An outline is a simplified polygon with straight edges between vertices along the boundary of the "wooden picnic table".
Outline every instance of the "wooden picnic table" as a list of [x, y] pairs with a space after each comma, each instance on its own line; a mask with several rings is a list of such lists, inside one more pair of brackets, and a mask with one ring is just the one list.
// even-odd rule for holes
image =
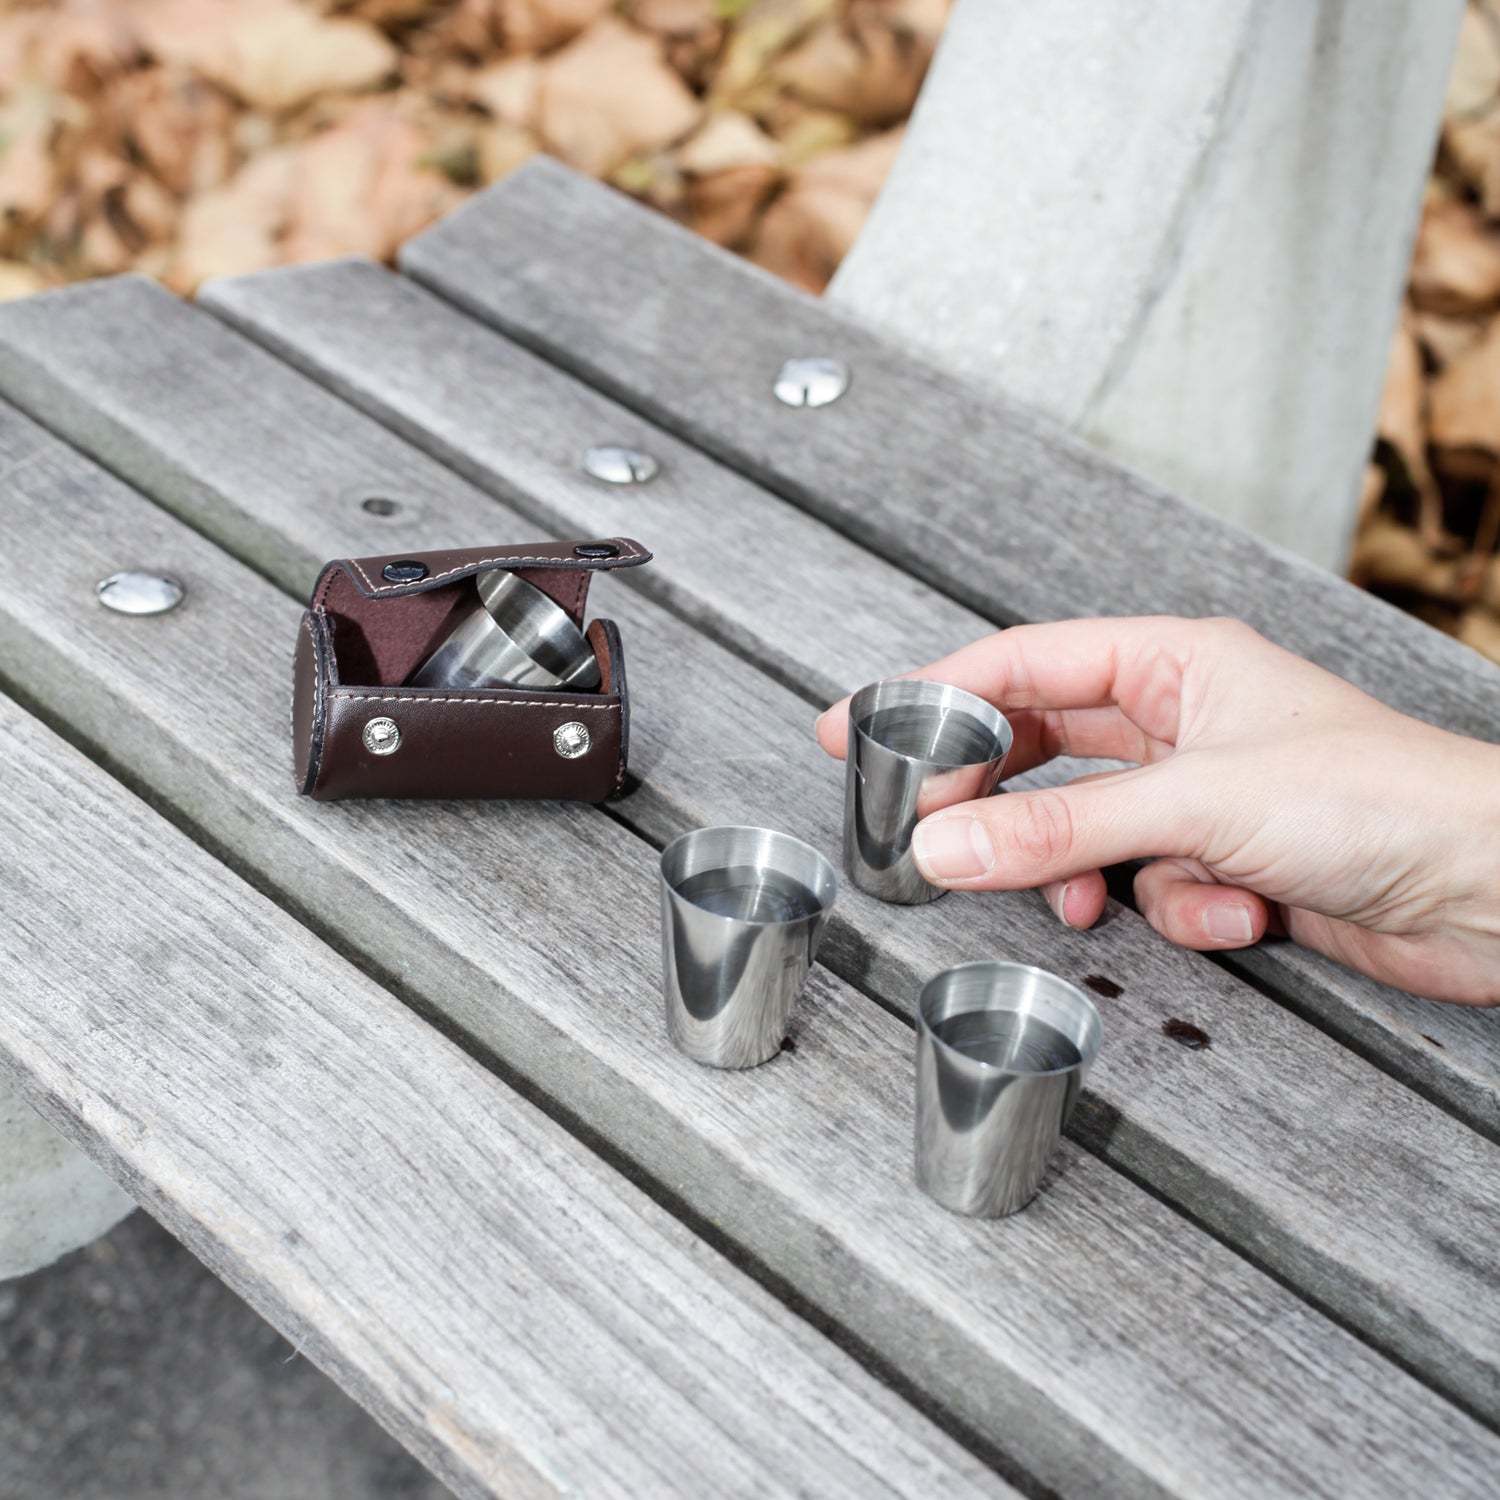
[[[1036, 894], [952, 895], [928, 908], [887, 908], [846, 886], [784, 1055], [745, 1074], [700, 1069], [668, 1046], [660, 1014], [656, 852], [693, 825], [760, 822], [837, 852], [843, 780], [810, 735], [817, 707], [1012, 621], [1140, 611], [1235, 615], [1411, 714], [1500, 739], [1500, 671], [1420, 623], [1184, 504], [607, 190], [538, 161], [408, 245], [398, 274], [356, 259], [213, 283], [192, 307], [141, 278], [93, 282], [0, 309], [1, 769], [5, 787], [0, 1061], [38, 1109], [464, 1496], [1494, 1495], [1500, 1483], [1500, 1036], [1493, 1014], [1412, 1000], [1281, 942], [1214, 959], [1172, 948], [1124, 905], [1086, 934], [1063, 929]], [[620, 622], [632, 685], [632, 780], [612, 804], [315, 802], [293, 794], [287, 728], [290, 653], [303, 599], [329, 557], [623, 533], [656, 549], [654, 565], [596, 581], [595, 608]], [[1046, 1187], [1024, 1214], [994, 1223], [947, 1215], [911, 1183], [912, 1003], [922, 978], [983, 955], [1040, 963], [1096, 991], [1107, 1041]], [[169, 572], [187, 587], [177, 610], [136, 620], [97, 607], [95, 583], [126, 566]], [[771, 396], [784, 359], [832, 355], [853, 375], [835, 404], [793, 410]], [[580, 453], [602, 443], [638, 448], [661, 465], [649, 483], [612, 486], [584, 473]], [[1194, 1051], [1163, 1032], [1175, 1019], [1212, 1038]]]

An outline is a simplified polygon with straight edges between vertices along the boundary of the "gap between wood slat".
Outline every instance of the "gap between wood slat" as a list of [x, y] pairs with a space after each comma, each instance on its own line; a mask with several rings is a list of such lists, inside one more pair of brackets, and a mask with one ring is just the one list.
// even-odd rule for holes
[[[1174, 1266], [1167, 1262], [1160, 1262], [1159, 1277], [1169, 1280], [1175, 1275], [1179, 1274], [1186, 1267]], [[1074, 1172], [1083, 1171], [1082, 1163], [1088, 1160], [1084, 1156], [1075, 1159]], [[1231, 1256], [1227, 1265], [1223, 1268], [1225, 1273], [1230, 1273], [1232, 1280], [1233, 1274], [1230, 1269], [1235, 1263]], [[1242, 1392], [1242, 1399], [1248, 1399], [1250, 1392], [1250, 1386], [1246, 1385]], [[1096, 1189], [1106, 1188], [1106, 1182], [1102, 1179], [1095, 1183]], [[1026, 1229], [1026, 1225], [1013, 1226], [1022, 1230]], [[1031, 1223], [1036, 1224], [1041, 1221], [1033, 1217]], [[1103, 1178], [1107, 1179], [1111, 1174], [1103, 1173]], [[939, 1228], [943, 1227], [940, 1223], [933, 1226]], [[1278, 1316], [1285, 1317], [1286, 1313]], [[1203, 1253], [1199, 1251], [1194, 1255]], [[1206, 1250], [1206, 1241], [1204, 1247]]]
[[[603, 431], [622, 421], [612, 403], [431, 296], [366, 262], [346, 261], [268, 273], [211, 285], [203, 295], [215, 312], [404, 437], [511, 505], [518, 503], [549, 526], [597, 500], [597, 489], [564, 484], [552, 465], [526, 461], [515, 450], [538, 445], [530, 433], [497, 451], [480, 408], [466, 404], [476, 381], [454, 382], [450, 373], [458, 356], [482, 369], [485, 385], [505, 404], [539, 416], [576, 444], [581, 436], [569, 420]], [[1500, 1070], [1494, 1041], [1451, 1007], [1432, 1007], [1388, 990], [1337, 965], [1283, 945], [1263, 945], [1245, 959], [1259, 974], [1255, 987], [1262, 995], [1295, 998], [1294, 1013], [1321, 1021], [1330, 1037], [1359, 1028], [1364, 1039], [1359, 1053], [1400, 1080], [1421, 1079], [1423, 1097], [1436, 1098], [1453, 1118], [1500, 1139]], [[767, 495], [659, 429], [648, 429], [644, 442], [667, 459], [665, 474], [644, 491], [627, 491], [615, 503], [651, 509], [655, 492], [691, 484], [706, 510], [720, 516], [741, 508], [766, 507]], [[911, 665], [963, 643], [987, 628], [981, 618], [960, 611], [947, 625], [961, 635], [900, 661], [864, 658], [815, 703], [896, 665]], [[766, 643], [709, 625], [708, 632], [757, 667], [807, 694], [806, 676], [788, 671]], [[630, 580], [689, 625], [701, 630], [713, 611], [689, 606], [685, 588], [659, 586], [660, 568]], [[807, 519], [794, 507], [775, 501], [779, 521], [805, 529]], [[867, 638], [904, 640], [903, 630], [883, 621]], [[952, 602], [927, 592], [927, 607], [952, 612]], [[878, 573], [886, 566], [867, 552], [849, 552]], [[682, 516], [697, 538], [703, 524], [689, 507]], [[1467, 1063], [1469, 1058], [1492, 1071], [1488, 1084]], [[1447, 1049], [1436, 1048], [1428, 1032], [1449, 1036]], [[357, 323], [341, 315], [352, 304], [362, 309]], [[1029, 782], [1052, 780], [1051, 769]], [[738, 576], [754, 581], [754, 568]]]
[[[163, 349], [171, 351], [171, 357], [179, 375], [191, 368], [196, 345], [201, 343], [205, 351], [212, 345], [216, 364], [226, 366], [242, 365], [247, 387], [267, 392], [284, 390], [279, 397], [304, 407], [311, 403], [315, 392], [322, 404], [319, 408], [320, 446], [326, 448], [342, 441], [339, 435], [347, 431], [350, 445], [386, 453], [385, 462], [391, 462], [394, 455], [404, 451], [395, 447], [390, 440], [378, 440], [381, 429], [368, 429], [364, 419], [356, 418], [349, 409], [340, 407], [315, 388], [306, 388], [304, 382], [281, 372], [261, 354], [251, 360], [252, 349], [216, 330], [190, 311], [156, 293], [154, 298], [162, 300], [159, 308], [153, 307], [154, 319]], [[145, 284], [126, 284], [122, 286], [93, 289], [73, 296], [72, 306], [80, 311], [89, 310], [90, 316], [82, 328], [97, 330], [101, 323], [107, 323], [117, 302], [120, 310], [128, 309], [134, 301], [145, 303], [153, 301]], [[1184, 1170], [1189, 1167], [1189, 1176], [1196, 1172], [1201, 1176], [1207, 1169], [1182, 1158], [1180, 1144], [1174, 1156], [1170, 1149], [1156, 1167], [1181, 1190], [1193, 1194], [1219, 1190], [1214, 1182], [1193, 1177], [1190, 1184], [1184, 1188]], [[1259, 1184], [1260, 1199], [1248, 1197], [1250, 1190], [1239, 1183], [1231, 1181], [1233, 1203], [1225, 1203], [1223, 1210], [1233, 1222], [1242, 1222], [1245, 1211], [1253, 1207], [1252, 1218], [1264, 1215], [1269, 1204], [1276, 1213], [1285, 1205], [1278, 1205], [1275, 1192], [1267, 1200], [1265, 1182]], [[647, 828], [662, 827], [674, 832], [679, 830], [683, 816], [693, 816], [684, 809], [673, 810], [670, 797], [658, 807], [655, 802], [643, 805], [638, 815], [647, 820], [634, 826]], [[284, 555], [288, 568], [296, 558], [298, 567], [307, 545], [305, 511], [294, 504], [285, 524], [290, 526], [290, 531], [276, 534], [289, 536], [293, 540], [292, 557]], [[202, 475], [213, 472], [213, 464], [221, 455], [230, 457], [230, 471], [243, 474], [249, 471], [235, 470], [232, 452], [237, 443], [244, 445], [231, 430], [221, 430], [213, 442], [217, 444], [214, 461], [183, 459], [189, 465], [194, 462], [210, 462], [208, 471], [201, 468], [193, 472]], [[940, 907], [930, 909], [924, 921], [924, 927], [948, 931], [946, 914], [957, 909], [953, 903], [963, 898], [951, 898]], [[153, 460], [160, 481], [172, 490], [177, 508], [184, 504], [184, 493], [180, 493], [186, 475], [176, 477], [159, 469], [162, 459]], [[1203, 978], [1215, 971], [1200, 960], [1179, 955], [1175, 961], [1184, 970], [1182, 978], [1187, 979], [1189, 970], [1199, 977], [1192, 982], [1201, 983]], [[1047, 942], [1056, 945], [1068, 941], [1048, 918], [1041, 923], [1041, 930]], [[203, 495], [212, 493], [210, 486], [201, 478], [195, 478], [187, 502], [189, 506], [198, 503]], [[707, 666], [714, 653], [703, 654], [706, 678], [715, 679], [722, 675], [728, 679], [737, 675], [725, 668]], [[1027, 907], [1015, 898], [1003, 904], [1003, 910], [1015, 918], [1027, 913]], [[653, 631], [656, 627], [652, 616], [631, 611], [636, 623], [630, 629], [643, 630], [650, 621]], [[202, 405], [201, 394], [209, 379], [210, 370], [200, 369], [193, 378]], [[839, 963], [837, 940], [840, 925], [836, 922], [833, 944], [830, 949], [830, 958]], [[175, 436], [169, 439], [157, 438], [158, 442], [166, 441], [169, 462], [176, 463], [180, 460], [170, 458], [171, 444], [177, 440]], [[184, 334], [191, 332], [193, 337], [179, 340], [174, 330], [179, 323]], [[1152, 952], [1167, 952], [1166, 947], [1152, 938]], [[61, 313], [69, 304], [55, 301], [50, 305]], [[454, 486], [453, 502], [459, 504], [461, 487]], [[747, 695], [752, 701], [761, 688], [755, 686]], [[54, 340], [54, 347], [66, 347], [66, 339]], [[1115, 1151], [1120, 1148], [1123, 1137], [1110, 1143]], [[263, 550], [271, 544], [263, 539], [255, 544]], [[821, 823], [823, 814], [819, 810], [811, 821]], [[153, 419], [149, 413], [141, 412], [148, 426]], [[662, 630], [663, 639], [673, 638], [673, 632]], [[421, 468], [407, 463], [408, 468], [421, 475]], [[299, 481], [292, 480], [289, 485], [292, 490], [297, 491]], [[810, 809], [803, 807], [800, 816], [809, 816]], [[1144, 1135], [1134, 1148], [1147, 1142], [1148, 1138]], [[1226, 1170], [1224, 1161], [1219, 1159], [1219, 1171]], [[39, 388], [34, 382], [30, 389], [33, 393]], [[244, 408], [237, 403], [234, 409], [241, 412]], [[1230, 1179], [1234, 1179], [1234, 1169], [1229, 1168]], [[254, 418], [253, 409], [244, 415]], [[1157, 1126], [1162, 1124], [1158, 1109]], [[1144, 931], [1136, 924], [1141, 936], [1145, 936]], [[226, 481], [233, 490], [234, 481]], [[1158, 1037], [1157, 1046], [1165, 1046]], [[650, 722], [642, 720], [642, 727]], [[1175, 1049], [1167, 1047], [1168, 1054]], [[93, 370], [89, 378], [99, 371]], [[1109, 948], [1107, 939], [1103, 947]], [[1282, 1233], [1290, 1232], [1283, 1227]]]

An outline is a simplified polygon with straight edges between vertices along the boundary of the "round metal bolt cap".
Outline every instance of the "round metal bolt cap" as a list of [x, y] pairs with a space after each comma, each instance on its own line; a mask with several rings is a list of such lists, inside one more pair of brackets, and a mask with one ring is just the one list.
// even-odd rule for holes
[[376, 717], [368, 721], [363, 728], [362, 736], [365, 747], [374, 755], [385, 756], [396, 752], [401, 742], [401, 733], [398, 725], [389, 717]]
[[425, 564], [414, 560], [404, 560], [390, 563], [383, 568], [382, 575], [388, 582], [400, 584], [411, 583], [419, 581], [427, 576], [428, 570]]
[[180, 604], [185, 592], [181, 583], [165, 575], [131, 570], [117, 573], [100, 581], [96, 587], [96, 595], [101, 603], [109, 609], [128, 615], [146, 616], [164, 613]]
[[776, 398], [787, 406], [812, 408], [825, 406], [839, 399], [847, 390], [850, 380], [849, 370], [840, 360], [824, 356], [805, 356], [787, 360], [778, 373], [773, 388]]
[[576, 545], [573, 550], [576, 556], [589, 559], [599, 559], [617, 556], [621, 550], [617, 544], [610, 542], [589, 542]]
[[554, 747], [559, 756], [569, 759], [577, 758], [585, 754], [590, 747], [591, 739], [588, 729], [581, 723], [573, 721], [559, 726], [554, 732]]
[[619, 485], [644, 484], [659, 474], [660, 465], [656, 459], [643, 451], [617, 445], [603, 445], [589, 448], [583, 453], [582, 466], [586, 474], [603, 482]]

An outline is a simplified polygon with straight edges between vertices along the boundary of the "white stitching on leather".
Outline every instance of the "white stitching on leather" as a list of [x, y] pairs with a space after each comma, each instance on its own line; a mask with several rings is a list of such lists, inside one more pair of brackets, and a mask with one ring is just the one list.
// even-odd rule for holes
[[432, 697], [409, 694], [380, 695], [350, 693], [336, 690], [333, 695], [342, 701], [357, 702], [402, 703], [413, 705], [421, 703], [476, 704], [528, 708], [548, 708], [584, 711], [607, 711], [618, 707], [618, 700], [599, 703], [587, 703], [467, 697]]
[[[426, 587], [455, 574], [492, 565], [504, 565], [510, 568], [529, 565], [541, 566], [563, 564], [571, 571], [585, 572], [606, 570], [569, 562], [560, 555], [540, 557], [495, 557], [476, 560], [424, 578], [420, 582]], [[349, 559], [367, 585], [376, 595], [411, 586], [400, 584], [382, 586], [374, 584], [357, 559]], [[617, 564], [624, 559], [645, 555], [642, 551], [622, 538], [611, 538], [627, 550], [622, 552], [619, 557], [606, 560]]]

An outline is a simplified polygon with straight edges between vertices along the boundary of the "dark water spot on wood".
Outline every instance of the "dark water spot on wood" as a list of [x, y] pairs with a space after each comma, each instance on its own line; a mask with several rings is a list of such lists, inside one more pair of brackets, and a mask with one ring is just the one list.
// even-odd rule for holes
[[1164, 1035], [1191, 1050], [1204, 1050], [1211, 1047], [1211, 1038], [1206, 1032], [1191, 1023], [1175, 1018], [1171, 1018], [1164, 1022], [1162, 1028]]
[[1423, 1038], [1437, 1048], [1445, 1050], [1445, 1045], [1435, 1038], [1427, 1034], [1422, 1033]]
[[1106, 976], [1096, 974], [1086, 976], [1083, 982], [1087, 988], [1106, 998], [1115, 998], [1123, 993], [1123, 986]]
[[783, 1038], [779, 1048], [783, 1052], [794, 1052], [796, 1048], [795, 1040], [790, 1036]]

